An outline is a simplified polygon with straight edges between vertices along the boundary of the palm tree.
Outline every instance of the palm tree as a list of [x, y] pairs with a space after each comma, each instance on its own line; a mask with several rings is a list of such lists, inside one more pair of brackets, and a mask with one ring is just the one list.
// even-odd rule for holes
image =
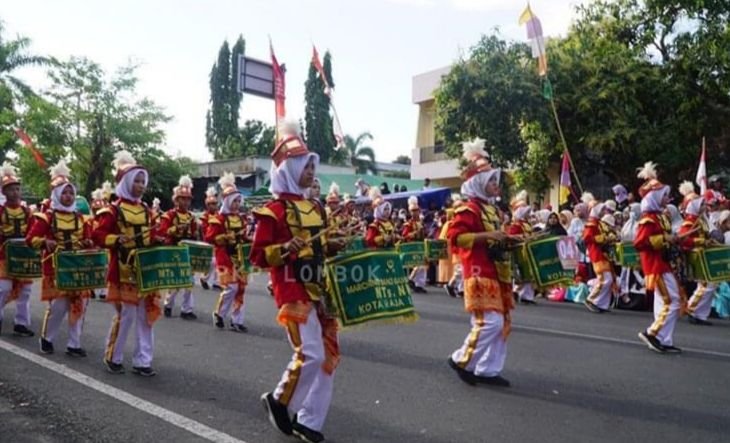
[[48, 65], [52, 63], [51, 59], [41, 56], [25, 54], [25, 50], [30, 46], [31, 40], [25, 37], [18, 37], [13, 40], [5, 40], [3, 37], [4, 26], [0, 21], [0, 85], [6, 88], [17, 96], [27, 97], [34, 94], [31, 88], [24, 82], [18, 78], [12, 75], [12, 72], [23, 67]]
[[350, 162], [348, 163], [355, 168], [357, 174], [365, 174], [369, 171], [373, 174], [377, 174], [377, 168], [375, 162], [375, 154], [373, 148], [369, 146], [363, 146], [363, 144], [373, 139], [372, 135], [368, 132], [363, 132], [355, 138], [349, 135], [344, 136], [343, 147], [336, 151], [333, 160], [342, 163]]

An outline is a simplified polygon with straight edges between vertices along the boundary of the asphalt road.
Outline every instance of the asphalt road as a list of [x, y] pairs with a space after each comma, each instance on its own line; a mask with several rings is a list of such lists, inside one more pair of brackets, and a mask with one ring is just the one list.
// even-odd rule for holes
[[[716, 321], [713, 327], [698, 327], [681, 320], [675, 332], [675, 344], [686, 349], [682, 355], [657, 355], [638, 342], [635, 334], [650, 323], [652, 314], [620, 311], [602, 315], [590, 314], [582, 306], [541, 301], [537, 306], [517, 307], [504, 376], [514, 384], [508, 389], [466, 386], [446, 365], [446, 357], [460, 345], [469, 329], [462, 303], [434, 288], [414, 300], [421, 318], [416, 324], [381, 326], [341, 333], [342, 362], [338, 369], [333, 403], [324, 432], [330, 442], [586, 442], [671, 442], [676, 441], [727, 442], [730, 437], [730, 321]], [[280, 434], [269, 425], [258, 399], [261, 393], [273, 388], [291, 355], [283, 330], [274, 323], [274, 304], [264, 290], [264, 276], [257, 276], [246, 291], [248, 335], [216, 330], [209, 319], [217, 294], [196, 288], [198, 322], [165, 317], [155, 325], [156, 345], [154, 366], [160, 373], [149, 380], [129, 373], [119, 376], [106, 373], [101, 363], [105, 336], [114, 310], [100, 301], [91, 301], [82, 339], [90, 357], [78, 361], [64, 355], [65, 331], [58, 337], [55, 355], [39, 357], [75, 371], [147, 402], [135, 408], [120, 400], [120, 394], [106, 395], [91, 387], [88, 377], [78, 382], [0, 347], [0, 442], [146, 442], [220, 441], [225, 434], [244, 442], [286, 442], [295, 440]], [[5, 308], [3, 342], [37, 354], [38, 339], [9, 336], [15, 306]], [[224, 434], [211, 434], [207, 440], [173, 424], [180, 415]], [[44, 306], [33, 298], [33, 329], [39, 330]], [[164, 420], [150, 413], [150, 403], [163, 413]], [[131, 367], [132, 340], [128, 340], [127, 368]]]

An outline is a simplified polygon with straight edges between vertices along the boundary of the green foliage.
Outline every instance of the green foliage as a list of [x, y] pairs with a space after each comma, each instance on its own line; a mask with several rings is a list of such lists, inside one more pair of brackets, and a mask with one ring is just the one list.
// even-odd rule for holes
[[375, 163], [375, 153], [372, 147], [363, 145], [368, 141], [372, 141], [373, 137], [369, 132], [364, 132], [355, 137], [348, 135], [344, 135], [343, 146], [339, 149], [333, 152], [332, 164], [349, 165], [354, 167], [356, 171], [355, 173], [360, 175], [368, 173], [377, 174], [378, 172]]
[[258, 156], [269, 156], [273, 149], [275, 140], [275, 128], [264, 123], [258, 120], [247, 120], [239, 130], [235, 137], [229, 137], [224, 145], [220, 147], [220, 159], [226, 159], [239, 157]]
[[406, 165], [410, 165], [411, 163], [411, 159], [409, 156], [405, 155], [399, 155], [393, 162], [393, 163]]
[[228, 158], [225, 152], [236, 151], [231, 146], [236, 145], [239, 129], [238, 125], [239, 113], [242, 96], [237, 90], [238, 72], [238, 56], [245, 53], [245, 41], [240, 35], [233, 49], [229, 49], [228, 41], [224, 41], [219, 51], [217, 61], [212, 67], [209, 80], [210, 94], [210, 108], [206, 115], [206, 142], [209, 150], [216, 159]]
[[550, 188], [550, 181], [548, 175], [548, 170], [550, 166], [550, 162], [561, 152], [561, 147], [557, 145], [537, 123], [527, 123], [522, 125], [520, 133], [523, 140], [527, 146], [527, 151], [522, 168], [515, 170], [514, 174], [515, 184], [518, 189], [524, 189], [542, 196], [546, 190]]
[[[325, 91], [325, 85], [315, 67], [310, 64], [308, 78], [305, 84], [305, 123], [306, 141], [310, 150], [318, 153], [323, 163], [328, 163], [333, 155], [336, 142], [333, 131], [333, 122], [330, 113], [330, 100]], [[334, 86], [331, 71], [331, 55], [326, 51], [323, 61], [323, 69], [330, 86]]]

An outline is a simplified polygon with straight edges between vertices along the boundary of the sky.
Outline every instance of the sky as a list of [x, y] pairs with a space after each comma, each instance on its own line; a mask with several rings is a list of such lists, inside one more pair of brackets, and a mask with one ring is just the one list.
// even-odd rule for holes
[[[132, 60], [140, 64], [138, 92], [164, 107], [174, 119], [164, 127], [167, 134], [165, 150], [171, 154], [183, 154], [201, 162], [212, 158], [205, 145], [205, 118], [209, 97], [208, 76], [224, 38], [232, 45], [240, 33], [246, 41], [246, 56], [269, 60], [269, 36], [272, 40], [278, 60], [287, 66], [287, 115], [296, 119], [304, 117], [304, 86], [314, 43], [322, 55], [327, 50], [331, 51], [335, 89], [335, 102], [344, 133], [356, 135], [369, 130], [378, 161], [392, 161], [399, 155], [411, 155], [416, 139], [417, 107], [411, 101], [412, 76], [451, 64], [466, 54], [482, 35], [497, 28], [505, 38], [525, 41], [525, 30], [516, 23], [527, 2], [522, 0], [181, 0], [127, 0], [118, 2], [86, 0], [3, 0], [0, 17], [6, 28], [5, 39], [20, 35], [32, 39], [31, 53], [58, 57], [84, 56], [99, 63], [110, 72]], [[565, 35], [579, 0], [531, 0], [531, 8], [542, 21], [545, 36]], [[274, 124], [274, 101], [246, 95], [242, 101], [241, 120], [257, 119]], [[35, 68], [21, 70], [17, 75], [41, 91], [48, 83], [44, 70]]]

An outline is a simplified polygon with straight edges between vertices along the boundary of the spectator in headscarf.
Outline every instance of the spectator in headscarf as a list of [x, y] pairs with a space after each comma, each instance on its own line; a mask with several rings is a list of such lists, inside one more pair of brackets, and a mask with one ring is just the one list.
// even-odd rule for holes
[[567, 235], [567, 232], [560, 222], [558, 214], [554, 212], [549, 214], [547, 221], [546, 228], [545, 230], [551, 234], [549, 235], [558, 236], [563, 236]]

